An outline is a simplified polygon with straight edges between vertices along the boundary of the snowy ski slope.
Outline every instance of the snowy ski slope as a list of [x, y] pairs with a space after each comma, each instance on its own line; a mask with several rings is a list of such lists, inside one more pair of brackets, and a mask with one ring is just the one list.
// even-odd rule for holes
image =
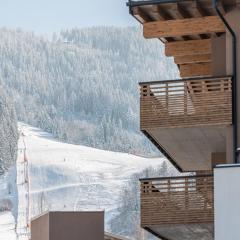
[[[19, 123], [19, 129], [20, 133], [18, 163], [22, 162], [23, 154], [23, 149], [26, 148], [26, 156], [29, 163], [30, 183], [30, 191], [31, 195], [30, 204], [30, 215], [33, 217], [47, 210], [77, 211], [82, 210], [105, 210], [106, 230], [108, 230], [108, 224], [111, 219], [118, 214], [118, 209], [121, 203], [119, 198], [123, 190], [127, 185], [134, 174], [139, 173], [150, 167], [158, 169], [165, 160], [162, 158], [145, 158], [124, 153], [113, 152], [101, 150], [83, 146], [63, 143], [55, 139], [49, 134], [39, 129], [23, 123]], [[14, 219], [9, 211], [0, 215], [0, 239], [4, 239], [2, 233], [4, 228], [4, 235], [7, 228], [9, 236], [5, 239], [15, 240], [12, 230], [14, 223]], [[26, 188], [18, 186], [19, 204], [18, 227], [22, 228], [26, 222], [26, 199]], [[18, 183], [23, 181], [22, 176], [22, 169], [21, 165], [17, 167]], [[174, 169], [168, 164], [174, 173]]]
[[20, 123], [19, 128], [23, 135], [18, 142], [21, 143], [24, 139], [26, 146], [26, 153], [30, 168], [31, 207], [31, 215], [34, 216], [45, 210], [51, 209], [52, 210], [106, 210], [106, 219], [110, 219], [112, 214], [116, 214], [116, 210], [119, 205], [119, 195], [133, 174], [138, 173], [149, 167], [158, 167], [163, 163], [164, 159], [152, 159], [135, 156], [130, 154], [113, 152], [96, 149], [88, 147], [63, 143], [56, 140], [49, 134], [31, 126]]

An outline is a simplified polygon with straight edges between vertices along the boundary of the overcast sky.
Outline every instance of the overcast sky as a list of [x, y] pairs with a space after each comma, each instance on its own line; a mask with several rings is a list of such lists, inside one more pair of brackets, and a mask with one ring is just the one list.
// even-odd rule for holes
[[48, 34], [63, 29], [74, 27], [84, 27], [102, 25], [127, 26], [136, 24], [136, 22], [129, 14], [126, 5], [126, 0], [0, 0], [0, 26], [3, 27], [17, 28], [19, 27], [26, 30], [33, 30], [37, 33], [44, 33]]

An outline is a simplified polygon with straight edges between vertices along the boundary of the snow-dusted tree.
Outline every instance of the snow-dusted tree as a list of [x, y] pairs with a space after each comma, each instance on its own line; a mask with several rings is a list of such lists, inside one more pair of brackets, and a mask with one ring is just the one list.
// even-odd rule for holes
[[2, 87], [0, 87], [0, 174], [3, 174], [5, 170], [7, 170], [16, 160], [17, 150], [17, 146], [18, 134], [17, 125], [14, 108], [13, 106], [6, 95]]
[[133, 175], [131, 179], [126, 186], [121, 195], [119, 202], [121, 203], [121, 207], [118, 209], [119, 215], [114, 218], [111, 223], [111, 231], [122, 235], [129, 236], [134, 239], [144, 240], [157, 239], [148, 233], [140, 228], [140, 186], [139, 179], [149, 177], [164, 177], [169, 175], [170, 171], [166, 162], [164, 161], [160, 167], [156, 168], [147, 168], [142, 172], [138, 174]]
[[139, 28], [99, 27], [92, 28], [67, 30], [53, 36], [53, 40], [48, 40], [20, 30], [15, 30], [0, 29], [0, 76], [3, 80], [4, 87], [14, 102], [18, 118], [20, 120], [42, 128], [64, 141], [110, 150], [127, 152], [140, 154], [153, 153], [154, 148], [139, 131], [139, 103], [138, 82], [175, 78], [177, 71], [169, 59], [158, 57], [163, 55], [163, 48], [158, 41], [145, 41]]

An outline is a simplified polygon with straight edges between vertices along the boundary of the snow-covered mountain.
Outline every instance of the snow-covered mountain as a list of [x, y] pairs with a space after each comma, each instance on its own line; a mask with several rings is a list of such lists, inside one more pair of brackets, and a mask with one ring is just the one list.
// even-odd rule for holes
[[[134, 175], [139, 174], [143, 176], [146, 169], [160, 169], [165, 160], [162, 158], [146, 158], [124, 153], [105, 151], [83, 146], [63, 143], [56, 140], [49, 134], [38, 129], [19, 122], [19, 131], [20, 133], [17, 166], [17, 180], [19, 191], [19, 208], [18, 225], [22, 227], [26, 221], [23, 216], [26, 209], [26, 188], [21, 188], [21, 183], [24, 180], [23, 171], [19, 164], [24, 161], [24, 149], [26, 149], [25, 156], [29, 163], [31, 202], [31, 210], [30, 215], [33, 217], [47, 210], [72, 210], [76, 211], [81, 210], [105, 210], [106, 230], [110, 231], [111, 220], [115, 218], [119, 213], [121, 204], [121, 195], [131, 182]], [[175, 170], [168, 164], [168, 170], [174, 172]], [[1, 239], [1, 224], [0, 226], [0, 240]], [[0, 224], [2, 218], [0, 214]]]
[[145, 41], [140, 28], [130, 27], [99, 27], [83, 29], [68, 29], [54, 35], [52, 40], [19, 29], [15, 30], [0, 28], [0, 61], [1, 65], [0, 82], [14, 104], [18, 120], [41, 128], [51, 133], [61, 141], [75, 144], [79, 144], [106, 150], [127, 152], [137, 154], [150, 154], [156, 156], [156, 150], [150, 142], [139, 132], [139, 103], [138, 82], [174, 79], [178, 76], [178, 70], [174, 63], [172, 58], [163, 58], [165, 48], [156, 40]]

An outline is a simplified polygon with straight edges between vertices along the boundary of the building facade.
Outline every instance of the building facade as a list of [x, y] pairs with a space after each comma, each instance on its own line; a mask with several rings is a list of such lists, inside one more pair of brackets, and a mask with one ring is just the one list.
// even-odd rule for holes
[[[214, 240], [220, 240], [224, 239], [233, 240], [240, 239], [240, 234], [237, 229], [233, 230], [240, 218], [240, 212], [236, 205], [240, 189], [236, 184], [240, 178], [239, 158], [240, 128], [240, 110], [240, 49], [238, 41], [240, 37], [240, 0], [148, 0], [144, 1], [131, 1], [127, 3], [131, 15], [143, 25], [143, 34], [146, 39], [158, 38], [165, 45], [165, 55], [173, 58], [178, 67], [181, 78], [171, 80], [140, 83], [140, 129], [146, 136], [172, 163], [180, 172], [187, 173], [186, 176], [148, 179], [141, 179], [141, 226], [145, 229], [161, 239], [172, 240]], [[233, 185], [232, 189], [229, 184]]]
[[59, 211], [57, 212], [47, 212], [43, 214], [32, 219], [31, 224], [31, 240], [86, 240], [128, 240], [130, 239], [113, 234], [104, 231], [104, 212], [65, 212]]
[[84, 240], [104, 240], [104, 212], [48, 212], [35, 218], [31, 222], [31, 240]]

